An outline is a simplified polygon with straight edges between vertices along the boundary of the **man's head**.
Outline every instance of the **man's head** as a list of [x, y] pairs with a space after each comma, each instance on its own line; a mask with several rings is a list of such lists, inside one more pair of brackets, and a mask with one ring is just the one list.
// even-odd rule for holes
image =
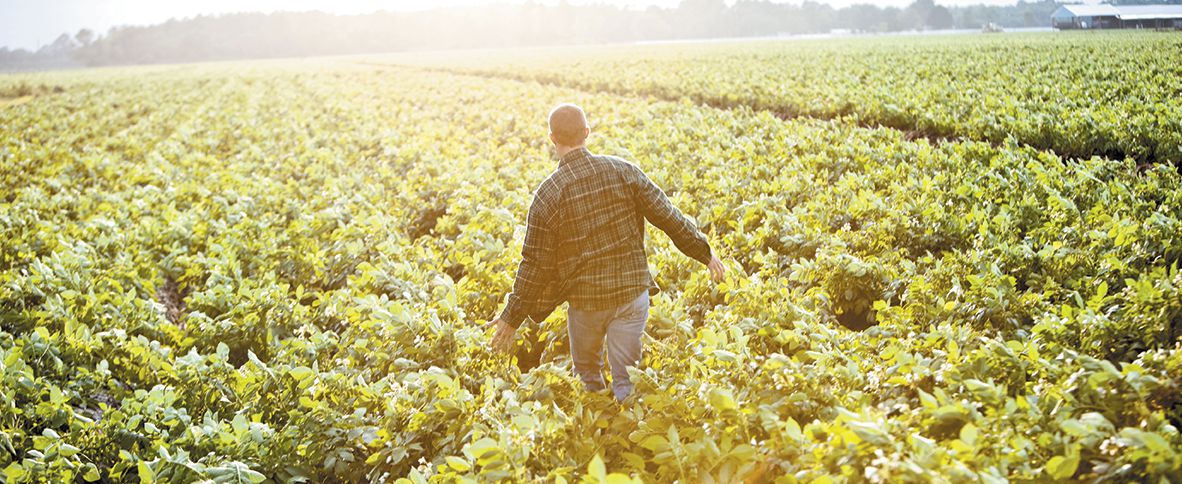
[[557, 146], [571, 148], [582, 146], [589, 134], [589, 128], [583, 109], [573, 104], [560, 104], [551, 111], [549, 118], [550, 137], [553, 143]]

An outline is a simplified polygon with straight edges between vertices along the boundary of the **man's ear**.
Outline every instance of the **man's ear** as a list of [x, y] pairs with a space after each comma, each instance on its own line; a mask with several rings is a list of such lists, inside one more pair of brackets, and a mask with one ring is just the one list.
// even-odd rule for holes
[[590, 130], [588, 126], [586, 129], [585, 127], [585, 134], [584, 139], [588, 138], [590, 133]]
[[556, 146], [559, 144], [555, 136], [553, 132], [549, 133], [549, 138], [554, 145]]

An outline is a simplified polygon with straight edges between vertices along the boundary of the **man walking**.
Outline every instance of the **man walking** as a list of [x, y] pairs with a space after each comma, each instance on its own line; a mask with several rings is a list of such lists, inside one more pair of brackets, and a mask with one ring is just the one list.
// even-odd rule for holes
[[570, 103], [557, 106], [549, 116], [550, 137], [560, 158], [558, 166], [540, 185], [529, 208], [522, 258], [513, 288], [502, 314], [490, 323], [497, 328], [491, 346], [504, 352], [510, 349], [517, 326], [528, 316], [540, 322], [562, 301], [569, 301], [568, 330], [574, 370], [590, 392], [604, 389], [602, 366], [605, 338], [612, 377], [612, 390], [617, 400], [623, 401], [633, 389], [626, 368], [641, 363], [641, 340], [648, 315], [650, 296], [659, 291], [648, 269], [644, 246], [645, 219], [667, 234], [681, 252], [708, 266], [713, 281], [722, 281], [725, 269], [721, 261], [714, 256], [704, 235], [670, 203], [664, 192], [635, 165], [617, 157], [592, 154], [583, 146], [590, 132], [583, 109]]

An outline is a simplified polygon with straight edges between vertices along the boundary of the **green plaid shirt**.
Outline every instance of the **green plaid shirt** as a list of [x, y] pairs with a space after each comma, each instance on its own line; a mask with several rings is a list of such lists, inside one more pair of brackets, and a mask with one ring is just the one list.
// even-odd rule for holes
[[516, 327], [528, 316], [536, 322], [546, 318], [563, 300], [582, 310], [600, 310], [614, 308], [633, 300], [645, 289], [655, 294], [658, 289], [648, 269], [644, 244], [646, 219], [670, 236], [679, 250], [704, 264], [710, 261], [712, 253], [705, 236], [673, 206], [663, 191], [634, 164], [616, 157], [593, 154], [580, 147], [562, 157], [556, 170], [541, 183], [529, 209], [521, 262], [512, 291], [500, 316], [502, 321]]

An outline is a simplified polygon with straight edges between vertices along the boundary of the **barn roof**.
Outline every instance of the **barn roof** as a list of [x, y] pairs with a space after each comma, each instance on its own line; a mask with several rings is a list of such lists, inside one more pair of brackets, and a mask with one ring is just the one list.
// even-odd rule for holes
[[1081, 17], [1110, 16], [1115, 16], [1119, 14], [1116, 6], [1105, 4], [1099, 4], [1097, 5], [1062, 5], [1059, 10], [1064, 10], [1075, 16]]
[[1125, 20], [1132, 20], [1162, 18], [1182, 18], [1182, 5], [1126, 5], [1118, 6], [1105, 4], [1084, 5], [1062, 5], [1059, 10], [1055, 12], [1055, 16], [1062, 16], [1059, 12], [1064, 12], [1076, 17], [1103, 17], [1108, 16], [1115, 17]]
[[1119, 11], [1118, 17], [1124, 20], [1131, 20], [1161, 18], [1182, 18], [1182, 5], [1131, 5], [1116, 7]]

